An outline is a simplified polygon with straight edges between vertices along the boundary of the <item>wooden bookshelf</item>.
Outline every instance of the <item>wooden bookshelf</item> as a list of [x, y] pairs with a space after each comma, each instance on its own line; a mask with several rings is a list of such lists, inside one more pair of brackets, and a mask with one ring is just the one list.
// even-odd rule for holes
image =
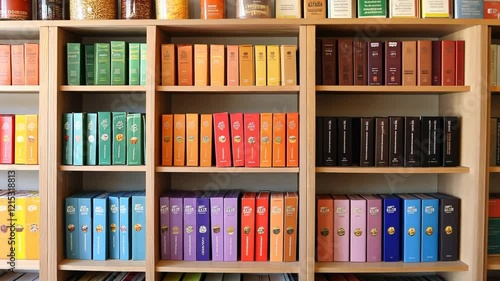
[[252, 173], [250, 174], [257, 173], [255, 174], [262, 173], [299, 173], [299, 168], [248, 168], [240, 167], [242, 168], [234, 167], [221, 168], [215, 167], [157, 167], [156, 170], [157, 172], [170, 173], [233, 173], [237, 174]]
[[40, 165], [14, 165], [0, 164], [0, 171], [37, 171], [40, 169]]
[[281, 262], [283, 263], [275, 262], [214, 262], [210, 261], [206, 262], [198, 261], [194, 262], [186, 261], [159, 261], [156, 267], [157, 272], [194, 272], [215, 273], [219, 272], [232, 273], [293, 273], [299, 273], [300, 267], [299, 262]]
[[40, 86], [0, 86], [0, 94], [24, 94], [22, 93], [29, 94], [38, 94], [40, 89]]
[[[40, 261], [38, 260], [16, 260], [15, 263], [14, 270], [17, 271], [39, 271], [40, 269]], [[6, 270], [11, 269], [11, 267], [8, 263], [11, 261], [2, 259], [1, 261], [0, 259], [0, 269], [2, 270]]]
[[223, 94], [246, 93], [252, 93], [275, 94], [298, 94], [299, 90], [299, 86], [157, 86], [156, 89], [159, 92], [165, 92], [188, 93], [214, 93]]
[[60, 167], [60, 171], [72, 171], [93, 172], [145, 172], [146, 170], [146, 166], [142, 165], [143, 166], [71, 166], [61, 165]]
[[143, 86], [115, 86], [109, 85], [111, 86], [61, 86], [61, 91], [70, 92], [82, 92], [97, 93], [101, 94], [101, 92], [145, 92], [147, 87]]
[[500, 167], [494, 166], [490, 166], [488, 169], [490, 173], [500, 173]]
[[113, 272], [117, 271], [132, 272], [145, 272], [145, 262], [141, 261], [112, 260], [101, 261], [85, 260], [71, 260], [67, 259], [60, 262], [58, 267], [60, 270], [71, 271], [104, 271]]
[[487, 258], [487, 270], [500, 270], [500, 255], [488, 255]]
[[317, 167], [316, 170], [317, 173], [344, 173], [348, 174], [352, 173], [357, 174], [456, 174], [469, 173], [470, 169], [467, 167]]
[[450, 272], [461, 272], [469, 270], [469, 266], [461, 261], [456, 261], [452, 262], [429, 262], [415, 263], [393, 262], [375, 262], [361, 263], [339, 262], [330, 263], [316, 262], [316, 272], [321, 273], [348, 273], [352, 272], [367, 273], [405, 273]]
[[460, 92], [470, 92], [470, 86], [316, 86], [316, 92], [352, 93], [364, 93], [385, 94], [389, 94], [393, 93], [398, 94], [444, 94]]

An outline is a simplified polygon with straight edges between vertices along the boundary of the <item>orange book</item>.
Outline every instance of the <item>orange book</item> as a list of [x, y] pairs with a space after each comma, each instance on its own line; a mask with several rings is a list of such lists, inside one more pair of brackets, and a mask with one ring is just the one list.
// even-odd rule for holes
[[181, 44], [177, 46], [177, 54], [178, 58], [177, 62], [178, 68], [178, 86], [193, 86], [193, 46], [189, 44]]
[[173, 162], [173, 147], [172, 143], [173, 139], [173, 115], [171, 114], [163, 114], [162, 117], [162, 166], [172, 166]]
[[163, 86], [172, 86], [176, 85], [176, 73], [175, 44], [162, 44], [161, 47], [161, 80]]
[[333, 204], [333, 199], [330, 195], [326, 194], [321, 194], [316, 196], [317, 204], [316, 203], [317, 208], [316, 215], [317, 220], [316, 227], [317, 225], [316, 236], [316, 256], [317, 254], [316, 260], [319, 262], [333, 262], [333, 251], [334, 247], [333, 234], [333, 211], [334, 213]]
[[9, 45], [0, 45], [0, 85], [11, 85], [11, 46]]
[[418, 40], [417, 43], [417, 85], [422, 86], [428, 86], [432, 85], [432, 41], [428, 40]]
[[26, 139], [27, 139], [26, 116], [27, 115], [16, 115], [15, 118], [15, 164], [26, 164], [26, 158], [27, 154], [26, 151], [27, 147], [27, 143]]
[[285, 167], [286, 165], [286, 113], [274, 113], [273, 116], [273, 149], [272, 147], [273, 155], [273, 167]]
[[283, 262], [283, 248], [284, 240], [283, 242], [284, 234], [283, 236], [284, 226], [284, 216], [283, 212], [284, 206], [284, 193], [272, 193], [271, 195], [270, 210], [271, 208], [270, 221], [270, 262]]
[[174, 114], [174, 128], [173, 132], [175, 141], [173, 147], [174, 148], [173, 155], [173, 160], [174, 166], [185, 166], [185, 158], [186, 146], [185, 142], [186, 128], [186, 114]]
[[404, 86], [415, 86], [417, 82], [417, 41], [403, 41], [402, 44], [402, 84]]
[[210, 45], [210, 86], [225, 86], [225, 45]]
[[240, 45], [239, 48], [239, 76], [240, 86], [255, 86], [255, 66], [254, 55], [253, 53], [254, 49], [252, 45]]
[[11, 45], [11, 57], [12, 67], [11, 71], [12, 79], [12, 85], [25, 85], [25, 72], [24, 67], [25, 69], [24, 54], [24, 45]]
[[205, 44], [194, 44], [194, 57], [195, 55], [194, 68], [195, 72], [194, 77], [194, 86], [208, 86], [208, 71], [209, 67], [208, 58], [208, 46]]
[[273, 147], [272, 143], [273, 137], [273, 113], [261, 113], [261, 127], [260, 159], [260, 167], [272, 167], [272, 157], [273, 153], [272, 149]]
[[25, 64], [25, 85], [39, 85], [39, 44], [35, 43], [26, 43], [25, 46], [25, 60], [24, 58]]
[[287, 113], [287, 126], [286, 130], [287, 138], [287, 167], [298, 167], [299, 163], [299, 113]]
[[239, 86], [239, 46], [235, 45], [228, 45], [227, 48], [227, 85], [230, 86]]
[[201, 114], [200, 131], [200, 166], [204, 167], [208, 167], [212, 166], [212, 146], [213, 142], [212, 119], [212, 114]]
[[455, 74], [456, 68], [455, 70], [456, 50], [455, 41], [448, 40], [441, 41], [442, 46], [441, 48], [442, 52], [441, 57], [441, 82], [443, 86], [452, 86], [456, 85]]
[[255, 218], [256, 214], [255, 210], [256, 200], [256, 192], [247, 192], [242, 195], [241, 201], [241, 261], [255, 261]]
[[26, 249], [30, 249], [26, 251], [26, 259], [31, 260], [38, 260], [40, 257], [39, 253], [40, 245], [40, 235], [39, 231], [40, 223], [40, 199], [38, 193], [31, 193], [27, 200], [28, 204], [26, 212], [28, 213], [25, 220], [26, 228]]
[[27, 142], [26, 143], [26, 164], [34, 165], [38, 164], [38, 115], [26, 115]]
[[285, 201], [284, 227], [284, 262], [290, 262], [297, 261], [297, 235], [298, 227], [297, 229], [298, 221], [298, 194], [295, 192], [286, 192], [284, 201]]
[[186, 147], [186, 158], [187, 166], [198, 166], [199, 152], [199, 118], [198, 114], [186, 114], [186, 134], [187, 132], [186, 140], [187, 138]]

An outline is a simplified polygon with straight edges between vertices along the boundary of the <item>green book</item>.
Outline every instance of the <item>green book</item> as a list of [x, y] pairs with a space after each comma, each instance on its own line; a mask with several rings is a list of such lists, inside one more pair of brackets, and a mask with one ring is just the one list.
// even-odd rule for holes
[[62, 130], [63, 128], [62, 135], [62, 164], [65, 165], [73, 165], [73, 113], [64, 113], [62, 119]]
[[111, 144], [111, 113], [109, 112], [98, 112], [98, 165], [111, 165], [111, 153], [112, 149]]
[[94, 69], [95, 65], [94, 50], [94, 45], [92, 44], [87, 44], [89, 45], [85, 45], [85, 70], [86, 76], [85, 74], [86, 80], [86, 85], [94, 85]]
[[129, 78], [129, 85], [140, 85], [140, 44], [138, 43], [130, 43], [129, 46], [129, 70], [128, 74]]
[[126, 146], [127, 116], [125, 112], [112, 112], [112, 119], [113, 125], [112, 132], [113, 136], [112, 141], [112, 148], [113, 152], [112, 157], [112, 165], [126, 165]]
[[133, 114], [128, 114], [127, 119], [127, 165], [143, 165], [143, 139], [142, 132], [143, 134], [142, 123], [142, 118], [141, 113], [131, 113]]
[[95, 61], [94, 73], [95, 77], [95, 85], [110, 85], [110, 77], [111, 79], [110, 70], [111, 69], [110, 44], [108, 43], [96, 43], [94, 46], [95, 55], [94, 53]]
[[82, 48], [81, 43], [67, 43], [67, 85], [82, 85], [83, 81], [84, 81], [82, 71], [83, 67], [82, 63], [83, 61], [82, 52]]
[[73, 138], [73, 165], [80, 165], [78, 166], [84, 165], [84, 154], [86, 143], [85, 138], [87, 125], [86, 127], [86, 113], [80, 113], [73, 113], [73, 127], [74, 131]]
[[126, 77], [127, 79], [126, 70], [126, 50], [127, 44], [123, 41], [111, 41], [111, 85], [126, 85]]
[[85, 165], [97, 165], [97, 126], [98, 122], [97, 113], [88, 113], [87, 116], [86, 143], [87, 142], [86, 148], [87, 152], [85, 154]]
[[146, 115], [144, 114], [142, 114], [142, 124], [143, 146], [143, 163], [145, 166], [146, 162]]
[[381, 18], [386, 18], [387, 16], [387, 0], [358, 0], [357, 2], [358, 14], [358, 18], [366, 18], [370, 17]]
[[140, 46], [140, 85], [146, 85], [146, 78], [147, 68], [146, 64], [147, 56], [147, 44], [143, 43], [141, 43]]

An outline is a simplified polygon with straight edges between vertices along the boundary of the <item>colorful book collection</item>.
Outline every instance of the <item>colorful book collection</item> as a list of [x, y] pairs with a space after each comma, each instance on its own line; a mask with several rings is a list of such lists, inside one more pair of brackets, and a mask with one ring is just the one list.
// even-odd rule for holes
[[294, 192], [271, 192], [267, 191], [243, 193], [239, 190], [218, 190], [198, 194], [191, 192], [173, 191], [160, 197], [160, 220], [161, 260], [209, 261], [222, 261], [227, 262], [239, 260], [243, 262], [254, 261], [289, 262], [297, 261], [298, 205], [298, 194]]
[[39, 44], [35, 43], [24, 43], [26, 44], [12, 45], [0, 45], [0, 85], [14, 85], [18, 86], [23, 85], [39, 85]]
[[399, 276], [392, 275], [388, 276], [377, 274], [335, 274], [316, 274], [315, 279], [317, 281], [447, 281], [444, 278], [436, 275], [425, 275], [413, 276], [409, 275]]
[[145, 280], [145, 273], [141, 272], [87, 272], [85, 273], [73, 273], [71, 278], [67, 281], [85, 281], [90, 280], [111, 281], [141, 281]]
[[417, 41], [365, 41], [349, 39], [341, 39], [326, 38], [317, 40], [316, 69], [316, 84], [321, 85], [372, 85], [435, 86], [447, 86], [464, 85], [465, 55], [465, 41], [444, 40], [440, 41], [421, 40]]
[[62, 120], [62, 164], [79, 166], [82, 165], [126, 165], [133, 166], [145, 164], [145, 126], [146, 128], [145, 114], [139, 113], [113, 112], [107, 112], [85, 113], [82, 112], [78, 113], [64, 113]]
[[177, 273], [171, 272], [166, 274], [162, 280], [165, 281], [298, 281], [297, 275], [293, 274], [286, 273], [282, 274], [252, 274], [230, 273], [210, 273], [206, 274], [198, 273]]
[[379, 167], [383, 166], [414, 167], [455, 167], [460, 165], [460, 135], [461, 127], [460, 118], [453, 116], [445, 117], [377, 117], [373, 118], [333, 117], [316, 117], [316, 166], [344, 166]]
[[[194, 166], [209, 167], [214, 164], [218, 167], [298, 167], [299, 159], [299, 113], [230, 113], [203, 114], [162, 114], [162, 166]], [[214, 149], [215, 157], [211, 155]]]
[[[17, 190], [14, 194], [6, 190], [0, 190], [0, 256], [10, 258], [13, 254], [17, 260], [38, 260], [40, 255], [39, 231], [40, 227], [40, 200], [38, 192], [34, 191], [25, 191]], [[16, 219], [11, 224], [10, 218]], [[12, 235], [15, 235], [14, 240], [11, 239]]]
[[122, 41], [112, 41], [109, 43], [97, 43], [93, 44], [71, 43], [67, 43], [67, 85], [146, 85], [146, 71], [147, 45], [144, 43], [129, 43]]
[[492, 193], [489, 195], [488, 210], [488, 254], [500, 254], [500, 194], [496, 193]]
[[460, 199], [449, 195], [439, 193], [427, 194], [338, 195], [321, 194], [316, 196], [317, 210], [317, 229], [316, 233], [317, 241], [317, 261], [324, 262], [342, 261], [347, 262], [394, 262], [401, 261], [411, 263], [420, 262], [457, 261], [459, 256], [460, 214]]
[[0, 114], [0, 140], [0, 164], [13, 164], [38, 165], [38, 115], [4, 114]]
[[109, 259], [130, 260], [145, 260], [146, 218], [145, 192], [141, 191], [104, 193], [91, 191], [75, 194], [65, 199], [65, 208], [66, 258], [70, 259], [91, 260], [105, 260]]
[[7, 272], [1, 275], [0, 276], [0, 280], [3, 281], [13, 280], [20, 281], [36, 281], [40, 280], [39, 278], [39, 274], [37, 273], [31, 273], [11, 272]]
[[297, 85], [297, 46], [293, 45], [236, 45], [178, 44], [161, 44], [161, 54], [162, 86], [169, 86], [282, 86]]

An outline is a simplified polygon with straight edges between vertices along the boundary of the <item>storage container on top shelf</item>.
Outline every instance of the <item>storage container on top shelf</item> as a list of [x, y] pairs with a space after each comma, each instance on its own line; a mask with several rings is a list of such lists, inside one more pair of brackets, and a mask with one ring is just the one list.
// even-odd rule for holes
[[121, 19], [154, 19], [154, 9], [153, 11], [154, 4], [154, 0], [121, 0]]
[[70, 20], [95, 20], [102, 19], [100, 20], [109, 19], [115, 19], [117, 12], [117, 5], [116, 1], [110, 0], [70, 0]]
[[156, 0], [156, 19], [189, 19], [189, 5], [188, 0]]
[[69, 0], [38, 0], [37, 7], [37, 20], [65, 20], [69, 19]]

